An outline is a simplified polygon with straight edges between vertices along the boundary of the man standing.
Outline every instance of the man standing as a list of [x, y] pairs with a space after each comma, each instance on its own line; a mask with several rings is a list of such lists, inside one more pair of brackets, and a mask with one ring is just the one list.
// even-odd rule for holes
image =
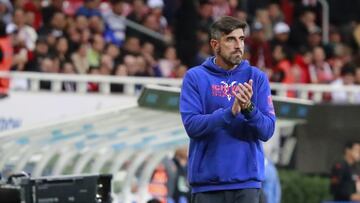
[[335, 201], [356, 201], [356, 202], [360, 201], [360, 193], [357, 189], [356, 183], [360, 180], [359, 176], [355, 173], [354, 169], [354, 165], [360, 160], [360, 144], [357, 142], [349, 142], [345, 144], [344, 151], [344, 157], [343, 161], [334, 164], [331, 170], [331, 193], [333, 196]]
[[210, 44], [216, 56], [208, 58], [202, 65], [190, 69], [184, 77], [180, 100], [180, 110], [183, 123], [190, 140], [188, 168], [188, 176], [189, 182], [192, 187], [192, 202], [199, 203], [259, 203], [261, 183], [264, 179], [264, 156], [261, 141], [267, 141], [273, 134], [275, 126], [275, 115], [271, 97], [268, 79], [265, 74], [255, 67], [250, 66], [249, 62], [242, 59], [244, 52], [244, 32], [247, 24], [232, 17], [222, 17], [210, 27]]

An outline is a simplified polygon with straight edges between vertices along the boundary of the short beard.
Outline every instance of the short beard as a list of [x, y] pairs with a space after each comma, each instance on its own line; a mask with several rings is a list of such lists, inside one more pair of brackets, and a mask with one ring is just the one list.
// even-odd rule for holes
[[230, 66], [235, 66], [241, 63], [242, 59], [242, 53], [240, 57], [235, 56], [231, 54], [228, 56], [223, 55], [220, 47], [218, 50], [217, 48], [217, 55], [222, 58], [223, 61]]

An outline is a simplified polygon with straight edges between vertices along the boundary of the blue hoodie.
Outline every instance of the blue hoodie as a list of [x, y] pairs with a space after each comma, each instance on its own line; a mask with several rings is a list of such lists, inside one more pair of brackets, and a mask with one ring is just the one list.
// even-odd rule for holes
[[[261, 188], [261, 183], [264, 179], [264, 161], [263, 150], [261, 141], [267, 141], [273, 134], [275, 126], [275, 116], [268, 79], [265, 74], [258, 69], [249, 65], [248, 61], [244, 60], [234, 69], [227, 71], [214, 64], [214, 57], [210, 57], [201, 65], [193, 68], [188, 71], [184, 77], [180, 99], [180, 111], [183, 123], [190, 140], [188, 168], [188, 178], [191, 185], [193, 193], [220, 190], [227, 190], [253, 188]], [[252, 101], [255, 107], [251, 113], [246, 116], [240, 113], [234, 117], [231, 110], [234, 101], [234, 97], [231, 90], [237, 90], [239, 83], [248, 82], [251, 78], [253, 81], [253, 92]]]

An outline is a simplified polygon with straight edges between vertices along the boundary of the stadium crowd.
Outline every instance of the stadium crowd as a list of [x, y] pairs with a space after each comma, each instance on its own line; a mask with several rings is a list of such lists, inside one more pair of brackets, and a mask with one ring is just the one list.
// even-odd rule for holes
[[[245, 20], [249, 26], [245, 57], [254, 65], [264, 70], [272, 82], [293, 83], [313, 83], [341, 85], [360, 84], [360, 55], [358, 49], [360, 45], [359, 1], [355, 0], [342, 1], [328, 0], [330, 7], [330, 31], [328, 44], [322, 41], [322, 6], [315, 0], [117, 0], [0, 0], [0, 16], [6, 27], [6, 32], [11, 36], [14, 50], [11, 71], [31, 71], [51, 73], [113, 75], [118, 76], [145, 76], [181, 78], [189, 67], [199, 64], [211, 54], [208, 42], [208, 29], [213, 21], [223, 15], [230, 15]], [[139, 30], [128, 26], [127, 20], [143, 25], [147, 29], [161, 34], [163, 39], [154, 38]], [[74, 91], [77, 86], [70, 82], [62, 86], [65, 91]], [[98, 91], [97, 84], [89, 84], [88, 91]], [[112, 85], [112, 92], [122, 91], [122, 86]], [[49, 89], [49, 83], [43, 82], [40, 88]]]

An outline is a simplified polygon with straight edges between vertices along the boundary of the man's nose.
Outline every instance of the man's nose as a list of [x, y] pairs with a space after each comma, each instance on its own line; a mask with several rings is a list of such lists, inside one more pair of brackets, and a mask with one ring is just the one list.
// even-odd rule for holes
[[241, 46], [241, 41], [240, 40], [236, 40], [235, 44], [235, 48], [239, 49]]

